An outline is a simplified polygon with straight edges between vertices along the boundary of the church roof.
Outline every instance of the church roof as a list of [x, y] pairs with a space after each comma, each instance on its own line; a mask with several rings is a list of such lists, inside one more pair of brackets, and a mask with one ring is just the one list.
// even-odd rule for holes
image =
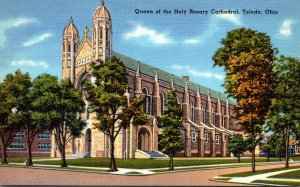
[[67, 26], [66, 26], [64, 30], [64, 34], [67, 33], [73, 33], [78, 35], [78, 30], [74, 24], [73, 21], [72, 16], [69, 23]]
[[[113, 52], [113, 56], [114, 56], [120, 59], [126, 67], [127, 68], [133, 71], [137, 71], [138, 63], [140, 66], [140, 73], [153, 77], [155, 77], [156, 72], [158, 72], [159, 80], [161, 80], [171, 84], [172, 78], [172, 74], [154, 67], [147, 64], [142, 63], [134, 59], [124, 55], [117, 52]], [[189, 81], [189, 90], [196, 92], [197, 92], [200, 87], [200, 93], [204, 95], [208, 95], [209, 91], [210, 91], [212, 99], [213, 98], [218, 99], [219, 95], [219, 92], [216, 91], [208, 88], [204, 86], [198, 84], [191, 81]], [[181, 77], [174, 75], [173, 74], [174, 81], [174, 85], [181, 87], [184, 89], [185, 87], [185, 82]], [[224, 94], [220, 93], [220, 99], [221, 101], [226, 102], [227, 100], [227, 94]], [[232, 98], [228, 98], [229, 104], [235, 105], [236, 101]]]
[[97, 17], [103, 17], [109, 20], [111, 19], [109, 11], [108, 11], [104, 5], [104, 1], [102, 0], [100, 5], [96, 10], [94, 14], [94, 18]]

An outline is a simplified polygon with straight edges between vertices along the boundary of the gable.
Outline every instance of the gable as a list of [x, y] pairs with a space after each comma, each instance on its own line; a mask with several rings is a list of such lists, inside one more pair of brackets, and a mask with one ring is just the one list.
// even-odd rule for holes
[[76, 66], [78, 66], [91, 62], [92, 58], [92, 45], [90, 39], [86, 37], [81, 43], [78, 49], [78, 50], [75, 55], [76, 60], [75, 65]]

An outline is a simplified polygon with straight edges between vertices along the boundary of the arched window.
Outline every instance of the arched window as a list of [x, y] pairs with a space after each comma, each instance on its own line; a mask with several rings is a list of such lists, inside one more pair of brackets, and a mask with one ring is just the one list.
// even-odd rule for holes
[[68, 46], [67, 52], [71, 52], [71, 44], [66, 45]]
[[100, 27], [99, 30], [99, 40], [102, 40], [103, 36], [102, 31], [102, 27]]
[[215, 126], [215, 113], [214, 108], [211, 108], [211, 115], [212, 125]]
[[96, 31], [94, 27], [93, 32], [93, 39], [95, 45], [96, 43]]
[[161, 112], [162, 116], [164, 113], [166, 101], [166, 98], [163, 92], [162, 94], [161, 92], [160, 97], [161, 108]]
[[142, 90], [144, 101], [143, 106], [143, 110], [146, 114], [150, 115], [151, 113], [151, 96], [150, 96], [148, 91], [147, 88], [143, 88]]
[[195, 122], [195, 112], [194, 107], [192, 102], [190, 102], [190, 111], [191, 121], [194, 122]]
[[206, 133], [205, 134], [205, 143], [209, 143], [210, 139], [210, 134]]
[[204, 124], [205, 122], [205, 109], [204, 105], [201, 105], [201, 111], [202, 119], [201, 119]]
[[220, 135], [216, 135], [216, 144], [220, 144]]

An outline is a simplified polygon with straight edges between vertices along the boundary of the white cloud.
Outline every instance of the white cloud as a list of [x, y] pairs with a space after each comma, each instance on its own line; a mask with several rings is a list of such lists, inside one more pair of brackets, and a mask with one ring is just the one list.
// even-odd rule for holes
[[145, 27], [141, 25], [136, 25], [136, 26], [133, 30], [128, 32], [124, 34], [124, 38], [127, 39], [141, 38], [143, 37], [148, 38], [149, 41], [155, 44], [159, 44], [159, 45], [163, 44], [167, 44], [172, 43], [172, 41], [169, 37], [162, 33], [159, 33], [158, 31]]
[[239, 16], [232, 14], [219, 14], [211, 17], [208, 25], [206, 29], [198, 36], [197, 36], [190, 38], [184, 39], [182, 43], [186, 44], [187, 45], [202, 44], [210, 39], [214, 34], [220, 30], [220, 25], [219, 27], [220, 21], [228, 21], [234, 24], [235, 25], [239, 26], [243, 25], [243, 24]]
[[220, 19], [228, 21], [238, 26], [241, 26], [242, 25], [242, 21], [241, 21], [240, 17], [235, 14], [217, 14], [215, 17], [218, 19]]
[[184, 65], [177, 65], [175, 64], [170, 67], [177, 70], [184, 70], [188, 72], [190, 74], [196, 77], [213, 78], [220, 80], [223, 80], [224, 79], [224, 75], [214, 73], [210, 72], [204, 72], [194, 69], [196, 68], [191, 68], [190, 66], [186, 65], [182, 66]]
[[292, 35], [292, 24], [296, 23], [294, 21], [290, 19], [285, 19], [287, 20], [284, 20], [279, 30], [280, 35], [286, 36], [287, 37]]
[[42, 34], [34, 37], [28, 40], [27, 42], [23, 43], [23, 46], [27, 46], [26, 47], [34, 45], [40, 43], [49, 38], [53, 36], [53, 34], [48, 32], [43, 34]]
[[183, 43], [188, 44], [195, 44], [199, 43], [199, 40], [196, 38], [187, 38], [189, 39], [185, 39], [183, 42]]
[[44, 61], [40, 61], [26, 60], [21, 60], [17, 61], [12, 61], [11, 64], [13, 66], [23, 66], [36, 67], [40, 67], [45, 68], [45, 69], [49, 67], [48, 63]]
[[16, 18], [1, 20], [0, 23], [0, 47], [3, 48], [4, 48], [7, 40], [6, 31], [11, 29], [20, 27], [26, 25], [35, 23], [39, 22], [34, 18], [25, 18], [19, 17], [21, 18]]

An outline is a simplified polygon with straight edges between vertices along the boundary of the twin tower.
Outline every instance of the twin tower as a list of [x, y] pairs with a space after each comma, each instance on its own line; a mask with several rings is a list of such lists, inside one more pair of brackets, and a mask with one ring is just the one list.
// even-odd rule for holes
[[62, 46], [62, 79], [70, 79], [72, 83], [75, 83], [77, 78], [87, 69], [90, 62], [100, 61], [104, 62], [111, 57], [112, 51], [112, 23], [111, 19], [110, 14], [104, 5], [104, 1], [101, 0], [100, 5], [96, 10], [93, 17], [92, 32], [92, 40], [88, 35], [89, 31], [87, 27], [84, 30], [84, 36], [82, 40], [80, 40], [79, 33], [71, 17], [69, 24], [65, 27], [63, 35]]

